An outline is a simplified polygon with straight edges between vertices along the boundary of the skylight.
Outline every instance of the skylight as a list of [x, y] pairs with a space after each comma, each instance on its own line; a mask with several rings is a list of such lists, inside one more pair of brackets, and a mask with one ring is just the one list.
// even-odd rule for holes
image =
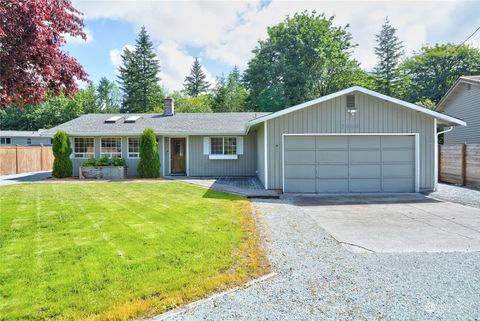
[[113, 116], [105, 120], [105, 123], [115, 123], [123, 117], [121, 116]]
[[134, 123], [139, 119], [142, 117], [138, 115], [133, 115], [135, 116], [130, 116], [126, 118], [124, 122], [127, 123]]

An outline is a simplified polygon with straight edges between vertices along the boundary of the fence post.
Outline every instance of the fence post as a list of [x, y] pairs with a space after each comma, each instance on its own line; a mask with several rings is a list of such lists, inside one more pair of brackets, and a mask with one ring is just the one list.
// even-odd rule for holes
[[16, 164], [15, 170], [15, 174], [18, 174], [19, 170], [18, 165], [18, 145], [14, 146], [16, 147], [15, 150], [15, 166]]
[[461, 175], [462, 185], [465, 185], [466, 183], [466, 144], [461, 144]]
[[40, 168], [42, 172], [44, 170], [43, 161], [43, 143], [41, 143], [40, 146], [41, 155], [40, 160], [40, 166], [41, 164]]

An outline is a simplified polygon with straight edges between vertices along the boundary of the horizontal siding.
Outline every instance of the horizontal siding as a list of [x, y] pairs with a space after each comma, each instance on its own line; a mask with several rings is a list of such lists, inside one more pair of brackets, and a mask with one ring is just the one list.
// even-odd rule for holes
[[257, 142], [257, 176], [264, 186], [265, 186], [265, 164], [264, 159], [265, 161], [264, 142], [264, 123], [261, 123], [258, 127], [257, 132], [256, 130]]
[[444, 140], [444, 144], [459, 144], [463, 143], [470, 144], [480, 144], [480, 86], [471, 85], [471, 89], [467, 90], [466, 84], [461, 84], [461, 88], [459, 88], [459, 93], [454, 96], [447, 106], [444, 112], [449, 115], [463, 120], [467, 122], [467, 126], [455, 126], [452, 131], [445, 133]]
[[208, 155], [204, 155], [203, 150], [203, 136], [189, 136], [189, 148], [187, 156], [189, 157], [189, 176], [204, 176], [208, 177], [225, 176], [255, 176], [256, 174], [257, 149], [256, 144], [256, 133], [253, 132], [244, 137], [243, 141], [244, 147], [244, 154], [238, 156], [238, 159], [234, 160], [210, 160]]
[[287, 133], [419, 133], [420, 143], [420, 190], [432, 190], [434, 186], [434, 119], [428, 115], [364, 94], [356, 92], [357, 114], [352, 117], [346, 111], [346, 95], [316, 105], [272, 119], [267, 122], [268, 146], [268, 168], [269, 189], [282, 189], [282, 134]]
[[[127, 166], [127, 177], [137, 177], [137, 170], [139, 159], [137, 158], [128, 158], [128, 137], [122, 137], [122, 157], [125, 161]], [[71, 157], [73, 165], [73, 176], [79, 176], [79, 168], [83, 163], [87, 159], [79, 159], [73, 158], [73, 151]], [[100, 137], [95, 137], [95, 158], [100, 158]], [[160, 159], [161, 167], [162, 167], [162, 160], [161, 156], [162, 146], [162, 138], [160, 135], [158, 148]], [[74, 137], [70, 137], [72, 149], [74, 148]], [[162, 175], [162, 168], [159, 169]], [[107, 137], [112, 137], [111, 135]]]
[[[45, 146], [50, 146], [51, 144], [51, 138], [49, 137], [32, 137], [31, 140], [31, 144], [29, 145], [27, 143], [27, 138], [29, 137], [10, 137], [11, 139], [11, 144], [7, 144], [4, 146], [18, 145], [23, 146], [38, 146], [43, 144]], [[8, 134], [1, 137], [9, 138]]]

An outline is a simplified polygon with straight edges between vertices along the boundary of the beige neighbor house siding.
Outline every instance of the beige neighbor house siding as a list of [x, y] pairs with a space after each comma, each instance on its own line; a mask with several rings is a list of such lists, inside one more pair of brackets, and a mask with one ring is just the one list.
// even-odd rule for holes
[[257, 149], [257, 176], [264, 186], [265, 186], [265, 140], [264, 123], [260, 123], [257, 128], [256, 133], [257, 141], [256, 145]]
[[342, 96], [296, 111], [271, 119], [267, 121], [268, 189], [282, 189], [282, 148], [282, 134], [331, 133], [419, 133], [420, 166], [419, 171], [420, 179], [419, 186], [420, 190], [434, 190], [434, 159], [435, 148], [434, 144], [435, 126], [434, 118], [420, 112], [403, 107], [363, 93], [355, 92], [357, 112], [352, 118], [346, 111], [346, 95]]
[[196, 176], [216, 177], [221, 176], [255, 176], [257, 168], [256, 164], [257, 156], [257, 149], [256, 144], [257, 140], [255, 132], [252, 132], [243, 137], [243, 155], [238, 155], [238, 159], [234, 160], [213, 160], [209, 159], [209, 155], [204, 155], [203, 146], [203, 138], [207, 136], [189, 136], [187, 157], [189, 157], [189, 176]]
[[459, 118], [467, 122], [467, 126], [457, 126], [452, 131], [445, 133], [444, 140], [444, 144], [448, 145], [453, 144], [480, 144], [480, 85], [471, 84], [469, 91], [466, 83], [459, 84], [458, 93], [451, 98], [451, 101], [446, 104], [448, 106], [444, 109], [444, 113], [454, 117]]
[[[128, 158], [128, 137], [139, 137], [137, 136], [122, 136], [122, 157], [125, 161], [128, 168], [127, 171], [127, 177], [137, 177], [137, 169], [139, 158]], [[80, 159], [74, 157], [74, 138], [79, 136], [70, 136], [72, 151], [73, 151], [71, 157], [73, 165], [73, 176], [79, 176], [79, 168], [83, 163], [87, 159]], [[95, 158], [100, 158], [100, 142], [102, 137], [106, 138], [109, 137], [119, 137], [117, 136], [102, 136], [100, 137], [94, 137], [95, 149]], [[159, 141], [158, 148], [161, 166], [160, 169], [160, 175], [162, 175], [162, 157], [161, 153], [162, 149], [162, 137], [158, 135]], [[81, 136], [84, 137], [93, 137], [91, 136]]]

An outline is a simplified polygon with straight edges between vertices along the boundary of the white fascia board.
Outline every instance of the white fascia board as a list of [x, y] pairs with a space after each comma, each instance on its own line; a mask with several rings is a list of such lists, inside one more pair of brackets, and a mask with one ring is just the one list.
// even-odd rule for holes
[[416, 111], [421, 112], [438, 119], [453, 124], [464, 126], [466, 126], [466, 122], [459, 119], [424, 108], [411, 103], [382, 94], [359, 86], [354, 86], [349, 88], [324, 96], [314, 100], [291, 107], [282, 110], [262, 117], [257, 118], [249, 122], [250, 126], [257, 124], [266, 120], [268, 120], [315, 105], [356, 91], [405, 107]]
[[[172, 137], [175, 136], [179, 137], [196, 136], [246, 136], [246, 134], [242, 132], [242, 133], [233, 132], [225, 133], [215, 133], [207, 132], [203, 133], [197, 132], [155, 132], [156, 135], [161, 136], [168, 136]], [[141, 136], [144, 132], [107, 132], [103, 133], [93, 132], [70, 132], [66, 131], [69, 136], [86, 136], [95, 137], [118, 136]]]

